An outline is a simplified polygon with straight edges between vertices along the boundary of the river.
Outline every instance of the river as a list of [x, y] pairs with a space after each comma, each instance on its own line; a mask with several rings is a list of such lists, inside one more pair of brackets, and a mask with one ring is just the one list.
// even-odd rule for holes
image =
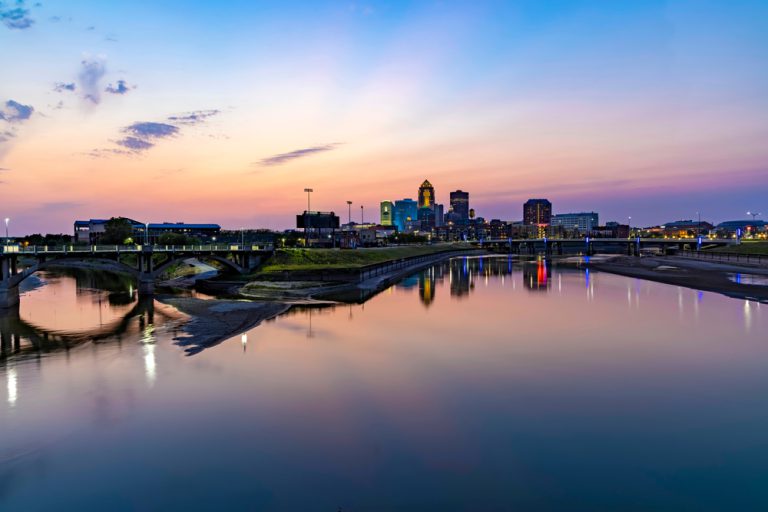
[[1, 323], [17, 334], [0, 365], [0, 511], [75, 510], [294, 510], [298, 511], [525, 510], [747, 511], [768, 509], [768, 306], [715, 294], [536, 261], [523, 263], [504, 257], [458, 258], [421, 271], [361, 304], [296, 309], [191, 357], [174, 342], [184, 317], [160, 302], [138, 303], [130, 283], [90, 281], [87, 276], [44, 274], [23, 292], [19, 312]]

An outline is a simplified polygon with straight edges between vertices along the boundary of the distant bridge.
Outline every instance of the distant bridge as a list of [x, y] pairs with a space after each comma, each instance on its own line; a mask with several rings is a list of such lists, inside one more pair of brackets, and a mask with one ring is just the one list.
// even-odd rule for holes
[[19, 299], [18, 286], [24, 279], [37, 272], [68, 259], [91, 259], [110, 260], [121, 270], [134, 276], [139, 282], [139, 294], [153, 294], [155, 279], [171, 266], [189, 258], [198, 258], [216, 261], [238, 273], [245, 274], [249, 272], [274, 251], [273, 245], [218, 244], [214, 245], [133, 245], [129, 246], [111, 245], [20, 246], [16, 245], [0, 246], [0, 307], [10, 307], [18, 304]]
[[642, 250], [657, 249], [664, 254], [668, 254], [688, 249], [693, 251], [700, 250], [705, 247], [736, 245], [740, 243], [738, 239], [710, 239], [705, 237], [691, 238], [597, 238], [587, 237], [582, 239], [540, 238], [536, 239], [487, 239], [476, 242], [480, 246], [494, 248], [517, 254], [543, 255], [561, 255], [567, 252], [575, 252], [587, 255], [592, 255], [599, 249], [620, 247], [627, 255], [639, 256]]

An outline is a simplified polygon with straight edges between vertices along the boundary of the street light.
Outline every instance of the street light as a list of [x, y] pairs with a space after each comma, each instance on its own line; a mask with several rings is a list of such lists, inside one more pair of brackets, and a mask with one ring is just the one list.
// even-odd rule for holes
[[631, 216], [628, 216], [628, 238], [631, 238]]
[[310, 228], [311, 222], [311, 217], [310, 213], [311, 209], [310, 204], [310, 195], [314, 190], [311, 188], [304, 188], [304, 192], [306, 192], [308, 197], [307, 202], [307, 214], [305, 217], [305, 246], [309, 247], [309, 238], [311, 227]]
[[[757, 212], [753, 212], [749, 211], [748, 210], [747, 215], [751, 215], [753, 219], [753, 223], [754, 222], [756, 217], [761, 215], [761, 213]], [[7, 221], [9, 219], [6, 219], [6, 223]]]
[[149, 244], [148, 224], [149, 223], [145, 223], [145, 237], [144, 235], [145, 242], [145, 246], [148, 246]]
[[241, 249], [244, 248], [244, 227], [241, 227]]
[[364, 207], [365, 206], [361, 205], [361, 225], [364, 224]]
[[5, 220], [5, 243], [6, 247], [8, 244], [8, 240], [9, 234], [8, 235], [9, 230], [8, 225], [9, 227], [10, 218], [7, 217], [3, 220]]
[[349, 200], [345, 202], [348, 204], [348, 224], [351, 224], [351, 209], [352, 201], [349, 201]]

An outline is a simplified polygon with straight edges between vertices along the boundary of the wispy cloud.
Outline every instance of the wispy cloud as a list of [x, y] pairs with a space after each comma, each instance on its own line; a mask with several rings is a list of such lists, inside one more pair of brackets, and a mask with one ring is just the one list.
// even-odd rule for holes
[[155, 146], [156, 140], [175, 136], [179, 132], [179, 128], [171, 124], [152, 122], [138, 122], [122, 129], [122, 132], [128, 135], [120, 140], [114, 142], [133, 153], [139, 153], [147, 150]]
[[130, 136], [119, 140], [115, 143], [135, 152], [143, 151], [149, 149], [155, 145], [154, 143], [147, 140], [136, 137]]
[[35, 22], [30, 15], [30, 9], [26, 8], [24, 0], [17, 0], [10, 4], [4, 2], [0, 2], [0, 22], [9, 29], [21, 30], [30, 28]]
[[86, 155], [96, 158], [103, 158], [115, 155], [138, 155], [154, 147], [159, 140], [176, 137], [181, 131], [181, 127], [196, 125], [202, 123], [211, 117], [217, 114], [221, 111], [212, 109], [210, 110], [201, 110], [168, 116], [165, 122], [137, 122], [120, 129], [124, 136], [118, 140], [112, 141], [121, 148], [114, 148], [94, 149]]
[[72, 92], [76, 90], [76, 84], [74, 83], [55, 82], [53, 89], [56, 92], [68, 92], [66, 91]]
[[25, 105], [13, 100], [7, 100], [3, 108], [0, 108], [0, 120], [6, 121], [10, 123], [17, 123], [28, 120], [34, 111], [34, 108], [30, 105]]
[[110, 83], [105, 90], [105, 92], [122, 95], [127, 93], [136, 86], [128, 86], [125, 80], [118, 80], [114, 86]]
[[204, 122], [209, 118], [219, 114], [221, 110], [214, 109], [209, 110], [199, 110], [170, 116], [166, 119], [171, 123], [179, 125], [195, 125]]
[[310, 156], [320, 153], [329, 151], [334, 149], [340, 145], [340, 143], [332, 143], [329, 144], [299, 149], [285, 153], [277, 154], [263, 159], [258, 162], [258, 165], [263, 166], [275, 166], [282, 165], [293, 160]]
[[18, 126], [29, 120], [33, 114], [35, 109], [30, 105], [26, 105], [13, 100], [7, 100], [4, 104], [0, 105], [0, 157], [2, 157], [11, 146], [12, 140], [17, 136]]
[[83, 92], [83, 98], [88, 101], [94, 104], [99, 104], [101, 100], [101, 89], [100, 82], [106, 72], [106, 60], [102, 57], [97, 57], [85, 56], [81, 62], [81, 68], [78, 76], [78, 80], [80, 88]]

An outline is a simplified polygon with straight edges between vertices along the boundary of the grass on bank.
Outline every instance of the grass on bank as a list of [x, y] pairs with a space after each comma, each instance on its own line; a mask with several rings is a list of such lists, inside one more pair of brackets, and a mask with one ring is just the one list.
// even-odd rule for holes
[[768, 241], [756, 241], [746, 240], [737, 245], [718, 247], [710, 249], [707, 252], [728, 253], [748, 254], [763, 255], [768, 255]]
[[352, 250], [340, 249], [278, 249], [259, 271], [263, 273], [302, 270], [339, 269], [350, 269], [397, 259], [471, 248], [469, 244], [457, 243], [447, 243], [443, 244], [389, 247], [379, 248], [361, 248]]

